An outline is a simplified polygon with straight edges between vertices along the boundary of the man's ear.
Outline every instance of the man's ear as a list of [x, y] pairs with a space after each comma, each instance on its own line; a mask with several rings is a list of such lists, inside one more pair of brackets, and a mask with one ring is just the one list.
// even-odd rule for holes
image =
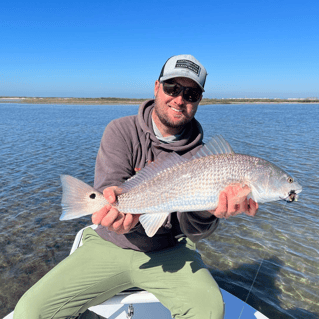
[[154, 93], [155, 98], [160, 87], [160, 83], [157, 79], [155, 82]]

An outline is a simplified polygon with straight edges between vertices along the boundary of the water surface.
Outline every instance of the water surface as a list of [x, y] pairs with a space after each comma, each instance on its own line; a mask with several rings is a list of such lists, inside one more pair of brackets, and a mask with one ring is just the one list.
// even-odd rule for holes
[[[257, 217], [239, 216], [223, 221], [217, 231], [198, 245], [203, 258], [221, 287], [251, 304], [271, 318], [305, 318], [310, 319], [319, 317], [319, 194], [319, 128], [319, 105], [299, 104], [258, 104], [254, 105], [214, 105], [200, 106], [196, 117], [204, 127], [206, 140], [212, 135], [221, 134], [228, 140], [236, 152], [262, 157], [276, 164], [293, 175], [303, 187], [299, 202], [288, 204], [281, 202], [261, 204]], [[47, 272], [68, 255], [76, 232], [84, 226], [91, 224], [89, 217], [71, 221], [60, 222], [61, 187], [59, 178], [60, 174], [69, 174], [93, 185], [95, 158], [105, 126], [114, 118], [137, 113], [138, 106], [93, 106], [9, 104], [0, 104], [0, 216], [0, 318], [13, 309], [20, 296]]]

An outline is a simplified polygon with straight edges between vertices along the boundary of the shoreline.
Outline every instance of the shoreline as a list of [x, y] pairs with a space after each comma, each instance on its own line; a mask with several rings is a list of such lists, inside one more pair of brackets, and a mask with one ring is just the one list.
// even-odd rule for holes
[[[39, 104], [55, 104], [88, 105], [132, 105], [138, 105], [148, 100], [149, 99], [121, 98], [67, 98], [45, 97], [0, 97], [0, 103]], [[315, 98], [307, 99], [253, 99], [213, 99], [203, 98], [199, 105], [222, 104], [297, 104], [301, 103], [314, 104], [319, 104], [319, 99], [313, 99]]]

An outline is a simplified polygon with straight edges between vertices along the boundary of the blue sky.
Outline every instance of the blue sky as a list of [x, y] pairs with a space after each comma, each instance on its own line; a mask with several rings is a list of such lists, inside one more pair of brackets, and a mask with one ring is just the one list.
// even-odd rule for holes
[[319, 0], [296, 1], [292, 0], [244, 1], [239, 0], [209, 1], [150, 1], [99, 1], [95, 0], [87, 1], [44, 1], [12, 1], [2, 2], [0, 13], [0, 96], [115, 97], [152, 98], [154, 84], [164, 63], [170, 56], [178, 54], [192, 54], [205, 66], [208, 72], [204, 96], [210, 98], [255, 97], [283, 98], [294, 97], [319, 97]]

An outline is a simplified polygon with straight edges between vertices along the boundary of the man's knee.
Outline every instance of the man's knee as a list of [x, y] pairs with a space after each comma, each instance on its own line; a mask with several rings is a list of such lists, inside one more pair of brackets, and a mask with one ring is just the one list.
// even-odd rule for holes
[[[222, 296], [218, 288], [218, 291], [213, 294], [209, 296], [204, 296], [202, 295], [200, 299], [197, 299], [197, 302], [193, 303], [193, 306], [191, 310], [190, 308], [190, 314], [189, 318], [208, 319], [223, 319], [224, 317], [224, 304]], [[184, 317], [187, 318], [189, 317]]]
[[30, 295], [30, 293], [26, 292], [21, 298], [18, 302], [14, 310], [14, 312], [13, 319], [20, 319], [37, 318], [41, 318], [41, 313], [40, 308], [41, 310], [41, 306], [39, 303], [35, 302], [34, 301]]
[[177, 319], [185, 319], [189, 318], [196, 319], [224, 319], [224, 304], [222, 296], [220, 289], [216, 286], [212, 286], [209, 290], [199, 289], [194, 288], [194, 293], [187, 297], [184, 295], [181, 302], [179, 307], [172, 312], [172, 316]]

